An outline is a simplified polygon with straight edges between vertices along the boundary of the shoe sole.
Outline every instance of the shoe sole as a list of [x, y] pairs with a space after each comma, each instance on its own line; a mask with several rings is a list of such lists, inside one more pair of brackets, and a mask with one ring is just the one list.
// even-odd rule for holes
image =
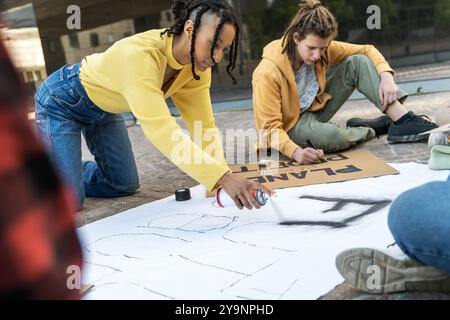
[[410, 291], [435, 292], [450, 292], [450, 275], [440, 271], [432, 267], [422, 265], [412, 260], [398, 260], [378, 250], [367, 248], [356, 248], [347, 250], [339, 254], [336, 258], [336, 267], [346, 281], [356, 288], [364, 292], [377, 294]]
[[428, 140], [429, 136], [429, 134], [425, 135], [418, 135], [398, 136], [389, 136], [388, 134], [387, 141], [390, 143], [398, 143], [413, 142], [417, 142], [424, 141]]

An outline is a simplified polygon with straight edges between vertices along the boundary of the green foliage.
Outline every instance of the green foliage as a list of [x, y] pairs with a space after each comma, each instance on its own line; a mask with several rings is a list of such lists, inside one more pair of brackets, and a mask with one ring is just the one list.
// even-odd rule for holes
[[275, 0], [270, 7], [257, 8], [260, 10], [243, 15], [243, 21], [247, 24], [250, 37], [250, 45], [253, 59], [257, 59], [261, 57], [263, 47], [274, 39], [280, 38], [292, 19], [296, 14], [298, 6], [298, 0]]

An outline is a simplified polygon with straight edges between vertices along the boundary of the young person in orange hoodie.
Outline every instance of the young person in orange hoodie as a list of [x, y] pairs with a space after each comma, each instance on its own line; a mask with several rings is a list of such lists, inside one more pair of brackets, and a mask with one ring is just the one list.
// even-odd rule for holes
[[[401, 91], [394, 81], [394, 72], [380, 52], [373, 45], [357, 45], [333, 40], [338, 34], [338, 25], [333, 14], [318, 1], [308, 0], [300, 4], [298, 12], [280, 40], [273, 41], [265, 47], [262, 60], [253, 74], [253, 91], [254, 109], [257, 128], [263, 131], [264, 145], [278, 150], [287, 157], [295, 160], [301, 164], [309, 164], [323, 157], [324, 153], [340, 151], [388, 132], [388, 142], [404, 142], [426, 140], [426, 135], [418, 136], [421, 133], [438, 127], [423, 117], [407, 111], [403, 105], [408, 95]], [[348, 128], [343, 128], [329, 121], [349, 98], [356, 88], [381, 111], [386, 114], [374, 120], [352, 119], [347, 123]], [[327, 79], [326, 72], [332, 66], [336, 67]]]

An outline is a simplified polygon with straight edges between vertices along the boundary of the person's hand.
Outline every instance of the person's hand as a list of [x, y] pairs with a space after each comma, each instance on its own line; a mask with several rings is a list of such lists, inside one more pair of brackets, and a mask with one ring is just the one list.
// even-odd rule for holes
[[381, 76], [380, 77], [381, 81], [379, 89], [379, 97], [383, 105], [384, 109], [385, 109], [400, 98], [400, 91], [399, 87], [395, 83], [393, 75], [389, 72], [384, 72], [379, 75]]
[[217, 182], [223, 189], [233, 200], [237, 207], [241, 210], [244, 206], [250, 210], [254, 208], [260, 209], [261, 207], [251, 193], [252, 189], [259, 189], [265, 193], [269, 196], [274, 195], [274, 192], [270, 189], [261, 184], [245, 179], [240, 178], [230, 172], [228, 172]]
[[315, 162], [319, 160], [323, 160], [325, 155], [324, 154], [323, 150], [319, 149], [309, 148], [303, 148], [305, 149], [299, 147], [299, 148], [295, 149], [294, 153], [292, 155], [292, 159], [296, 161], [300, 164], [310, 164]]

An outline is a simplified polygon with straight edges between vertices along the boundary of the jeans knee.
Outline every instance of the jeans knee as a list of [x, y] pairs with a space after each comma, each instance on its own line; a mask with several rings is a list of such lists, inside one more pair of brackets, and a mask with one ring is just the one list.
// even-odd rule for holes
[[450, 254], [447, 239], [449, 232], [449, 228], [450, 208], [446, 199], [449, 191], [443, 190], [445, 183], [441, 182], [433, 182], [408, 191], [399, 196], [392, 205], [388, 217], [388, 225], [394, 238], [402, 250], [408, 255], [414, 259], [426, 265], [433, 266], [444, 271], [449, 272], [449, 261]]
[[448, 207], [446, 204], [446, 192], [443, 188], [445, 183], [441, 182], [432, 182], [407, 191], [402, 194], [395, 200], [391, 206], [388, 217], [388, 225], [393, 235], [401, 239], [405, 239], [412, 241], [411, 239], [417, 239], [419, 235], [425, 238], [423, 241], [427, 241], [437, 236], [445, 236], [448, 231]]
[[130, 193], [128, 194], [133, 194], [138, 191], [139, 187], [140, 187], [138, 181], [137, 183], [133, 185], [128, 187], [126, 190], [126, 192]]
[[136, 178], [135, 180], [129, 183], [121, 185], [118, 185], [114, 186], [114, 188], [118, 194], [123, 195], [125, 196], [134, 194], [139, 188], [140, 187], [138, 178], [137, 180]]

